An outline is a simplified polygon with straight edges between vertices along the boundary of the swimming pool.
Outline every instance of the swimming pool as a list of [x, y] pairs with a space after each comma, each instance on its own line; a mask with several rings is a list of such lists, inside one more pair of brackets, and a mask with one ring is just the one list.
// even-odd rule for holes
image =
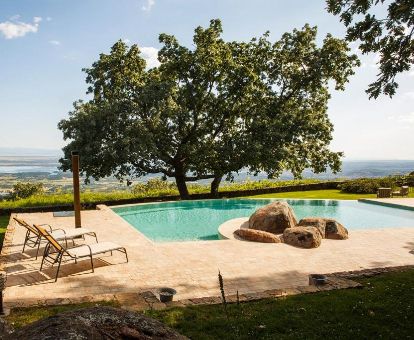
[[[119, 215], [147, 237], [156, 242], [203, 240], [218, 240], [218, 227], [226, 221], [234, 218], [250, 216], [256, 209], [273, 201], [272, 199], [220, 199], [216, 200], [201, 200], [154, 203], [112, 208], [112, 210]], [[309, 217], [313, 216], [335, 218], [350, 230], [363, 229], [371, 229], [393, 227], [414, 227], [414, 211], [392, 208], [355, 201], [335, 200], [285, 200], [292, 206], [298, 220], [304, 217]]]

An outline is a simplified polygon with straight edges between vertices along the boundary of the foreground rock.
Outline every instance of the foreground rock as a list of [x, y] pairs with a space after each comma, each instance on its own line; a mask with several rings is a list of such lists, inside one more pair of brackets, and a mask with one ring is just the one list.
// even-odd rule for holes
[[298, 226], [311, 227], [316, 228], [321, 234], [322, 238], [331, 239], [341, 240], [348, 239], [348, 230], [340, 223], [333, 219], [325, 218], [313, 217], [310, 217], [299, 220]]
[[241, 228], [234, 231], [235, 235], [244, 240], [256, 242], [269, 243], [279, 243], [281, 242], [280, 238], [276, 235], [275, 234], [260, 230], [249, 229], [245, 228]]
[[5, 339], [15, 339], [24, 340], [34, 339], [38, 340], [55, 339], [63, 340], [70, 339], [91, 339], [95, 340], [108, 339], [188, 339], [158, 321], [136, 313], [110, 307], [92, 307], [59, 314], [33, 323], [20, 329], [4, 338]]
[[249, 227], [250, 229], [266, 231], [275, 234], [279, 234], [283, 233], [286, 228], [294, 227], [297, 223], [297, 221], [292, 208], [285, 202], [276, 201], [260, 208], [256, 212], [252, 214], [249, 220]]
[[316, 248], [320, 246], [322, 239], [321, 232], [320, 234], [319, 230], [313, 227], [295, 227], [291, 228], [286, 228], [283, 234], [283, 239], [284, 243], [297, 247], [304, 248]]

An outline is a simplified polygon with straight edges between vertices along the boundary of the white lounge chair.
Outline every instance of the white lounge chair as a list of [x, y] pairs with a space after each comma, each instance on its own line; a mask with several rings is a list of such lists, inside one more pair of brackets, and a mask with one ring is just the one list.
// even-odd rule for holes
[[48, 242], [43, 257], [40, 269], [41, 271], [45, 262], [50, 264], [52, 266], [58, 262], [58, 266], [55, 278], [55, 283], [57, 280], [62, 260], [64, 256], [75, 261], [75, 263], [82, 258], [89, 257], [90, 259], [92, 272], [94, 272], [93, 256], [109, 252], [118, 251], [124, 253], [126, 257], [126, 261], [128, 262], [128, 256], [125, 248], [112, 242], [103, 242], [99, 243], [82, 245], [71, 248], [65, 248], [48, 232], [40, 226], [34, 224], [34, 226], [39, 232]]
[[[47, 227], [48, 231], [56, 240], [61, 241], [65, 241], [66, 248], [68, 246], [67, 241], [70, 240], [74, 243], [74, 239], [81, 237], [83, 238], [87, 235], [95, 238], [96, 242], [98, 242], [97, 238], [96, 233], [85, 228], [69, 228], [65, 229], [57, 228], [53, 229], [50, 225], [46, 224], [41, 224], [40, 226], [45, 228]], [[21, 226], [27, 229], [22, 252], [24, 252], [26, 246], [32, 248], [38, 247], [37, 248], [36, 258], [37, 260], [42, 238], [42, 235], [38, 231], [38, 230], [29, 224], [25, 220], [15, 217], [14, 216], [14, 220]]]

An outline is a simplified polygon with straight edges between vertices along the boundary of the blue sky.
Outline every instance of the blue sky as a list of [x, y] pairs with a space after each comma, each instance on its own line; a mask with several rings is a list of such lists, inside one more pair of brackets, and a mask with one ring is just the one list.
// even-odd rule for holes
[[[102, 52], [108, 52], [113, 43], [120, 38], [140, 45], [149, 63], [156, 63], [156, 51], [159, 47], [158, 35], [163, 32], [176, 35], [181, 43], [190, 46], [194, 28], [199, 25], [206, 26], [211, 18], [221, 18], [224, 29], [224, 38], [228, 40], [246, 40], [270, 30], [272, 39], [278, 39], [283, 32], [302, 27], [306, 23], [318, 26], [320, 41], [328, 32], [343, 38], [345, 30], [338, 18], [326, 12], [324, 0], [255, 0], [209, 0], [11, 0], [0, 0], [0, 148], [38, 148], [57, 149], [65, 145], [56, 124], [69, 113], [74, 100], [85, 97], [86, 86], [81, 68], [90, 66]], [[370, 101], [364, 91], [375, 78], [377, 71], [375, 64], [377, 55], [361, 56], [362, 67], [358, 69], [344, 92], [333, 93], [328, 112], [335, 128], [332, 150], [343, 151], [348, 159], [414, 159], [414, 70], [398, 77], [400, 87], [394, 99], [383, 97]]]

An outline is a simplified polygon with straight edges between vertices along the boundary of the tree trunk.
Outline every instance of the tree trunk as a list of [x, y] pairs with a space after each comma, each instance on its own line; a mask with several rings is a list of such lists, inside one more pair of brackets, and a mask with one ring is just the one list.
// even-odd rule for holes
[[185, 175], [176, 175], [175, 177], [177, 188], [178, 188], [181, 199], [188, 199], [190, 198], [188, 190], [185, 179]]
[[218, 197], [219, 186], [221, 182], [222, 178], [223, 177], [218, 175], [212, 180], [211, 184], [210, 189], [211, 187], [210, 191], [213, 197]]

